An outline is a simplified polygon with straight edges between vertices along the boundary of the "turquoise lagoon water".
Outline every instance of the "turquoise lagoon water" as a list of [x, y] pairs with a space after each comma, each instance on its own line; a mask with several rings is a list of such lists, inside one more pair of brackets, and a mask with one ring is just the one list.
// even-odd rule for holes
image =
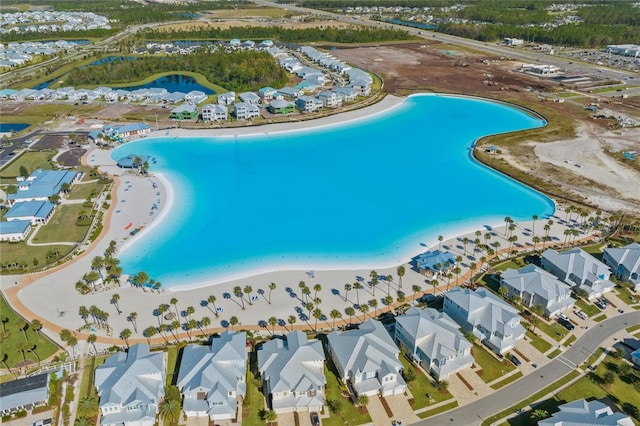
[[500, 225], [507, 214], [517, 221], [530, 220], [533, 214], [546, 218], [554, 212], [553, 203], [546, 197], [475, 162], [470, 155], [471, 146], [477, 138], [484, 135], [543, 126], [544, 121], [502, 104], [461, 97], [427, 95], [411, 97], [387, 112], [341, 125], [298, 131], [239, 137], [145, 139], [119, 147], [112, 155], [116, 159], [129, 154], [143, 154], [157, 158], [150, 171], [162, 173], [171, 183], [175, 197], [173, 207], [157, 226], [137, 236], [119, 254], [126, 274], [143, 270], [166, 287], [178, 289], [271, 270], [292, 269], [369, 268], [396, 265], [425, 250], [425, 244], [434, 244], [438, 235], [450, 237], [485, 226]]

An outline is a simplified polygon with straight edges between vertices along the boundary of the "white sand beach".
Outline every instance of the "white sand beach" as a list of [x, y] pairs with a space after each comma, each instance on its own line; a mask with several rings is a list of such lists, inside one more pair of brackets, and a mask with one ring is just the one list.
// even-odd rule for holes
[[[314, 326], [315, 318], [304, 320], [308, 315], [298, 283], [304, 282], [311, 288], [311, 297], [321, 299], [318, 307], [326, 317], [317, 321], [320, 327], [330, 326], [333, 320], [329, 318], [330, 310], [337, 309], [346, 320], [345, 308], [377, 300], [377, 307], [370, 307], [369, 316], [385, 306], [382, 301], [388, 292], [395, 297], [399, 289], [409, 297], [414, 296], [413, 285], [421, 288], [418, 294], [440, 292], [455, 284], [456, 276], [451, 279], [440, 278], [438, 288], [434, 289], [431, 280], [415, 271], [406, 263], [401, 289], [396, 265], [375, 269], [380, 276], [392, 276], [391, 281], [381, 279], [376, 289], [369, 285], [371, 269], [316, 271], [312, 274], [308, 271], [283, 270], [247, 276], [211, 286], [190, 289], [177, 292], [164, 290], [153, 292], [134, 288], [125, 283], [120, 288], [81, 296], [73, 286], [89, 270], [92, 257], [103, 254], [110, 241], [115, 240], [119, 250], [126, 249], [127, 243], [139, 237], [130, 235], [132, 229], [140, 229], [140, 233], [151, 232], [153, 227], [171, 207], [171, 185], [161, 175], [141, 176], [118, 168], [110, 157], [111, 151], [94, 149], [87, 154], [86, 162], [113, 176], [117, 183], [109, 213], [105, 219], [105, 229], [100, 239], [84, 249], [84, 253], [69, 263], [44, 273], [21, 276], [16, 286], [14, 277], [1, 277], [2, 288], [12, 305], [27, 317], [41, 319], [47, 334], [59, 341], [58, 332], [62, 329], [78, 330], [85, 323], [78, 313], [79, 306], [95, 306], [109, 313], [109, 324], [114, 331], [111, 335], [102, 330], [95, 331], [103, 343], [124, 343], [116, 337], [125, 327], [133, 331], [131, 342], [146, 341], [142, 331], [149, 326], [157, 326], [165, 320], [153, 314], [159, 304], [169, 304], [171, 312], [180, 312], [192, 306], [196, 313], [189, 317], [198, 320], [206, 316], [212, 320], [208, 331], [221, 331], [233, 315], [237, 317], [244, 328], [260, 329], [271, 316], [281, 320], [282, 331], [289, 327], [288, 318], [294, 315], [297, 326]], [[198, 131], [175, 129], [170, 131], [171, 136], [216, 135], [238, 135], [325, 126], [370, 116], [396, 106], [403, 101], [399, 98], [388, 96], [373, 107], [312, 121], [232, 129], [217, 129]], [[480, 270], [483, 252], [473, 253], [473, 243], [463, 247], [462, 240], [465, 236], [472, 241], [476, 238], [475, 229], [462, 235], [444, 235], [444, 242], [427, 242], [430, 249], [443, 248], [463, 257], [461, 279], [462, 284], [472, 262]], [[532, 222], [518, 223], [515, 233], [522, 248], [531, 244]], [[567, 224], [563, 223], [564, 214], [556, 214], [550, 234], [557, 237], [554, 243], [561, 243]], [[491, 229], [492, 241], [499, 241], [503, 250], [509, 246], [502, 226]], [[251, 286], [252, 293], [240, 299], [232, 294], [235, 286]], [[345, 284], [361, 283], [363, 289], [350, 291], [345, 299]], [[536, 235], [541, 236], [545, 221], [539, 219], [535, 225]], [[120, 314], [111, 301], [113, 293], [118, 293]], [[205, 301], [212, 295], [216, 297], [217, 311]], [[137, 312], [137, 321], [133, 323], [127, 319], [131, 312]], [[178, 298], [177, 305], [170, 305], [170, 299]], [[275, 282], [276, 288], [271, 292], [268, 286]], [[316, 295], [314, 284], [322, 285]], [[89, 333], [78, 334], [80, 341]], [[154, 341], [161, 342], [163, 338], [156, 336]], [[484, 234], [488, 230], [477, 224]], [[164, 131], [156, 136], [166, 136]]]

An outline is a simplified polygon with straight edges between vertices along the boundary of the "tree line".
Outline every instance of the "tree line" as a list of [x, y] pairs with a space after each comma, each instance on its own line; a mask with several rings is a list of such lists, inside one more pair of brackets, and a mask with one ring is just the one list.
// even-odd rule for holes
[[76, 68], [70, 72], [65, 79], [67, 84], [74, 86], [116, 84], [142, 80], [157, 73], [168, 72], [192, 71], [203, 75], [210, 81], [234, 91], [256, 90], [264, 86], [272, 86], [277, 87], [285, 85], [288, 79], [286, 71], [278, 65], [268, 53], [252, 51], [236, 51], [228, 53], [217, 53], [202, 49], [196, 53], [172, 56], [149, 56], [139, 57], [134, 61], [121, 62], [117, 61], [80, 69]]
[[378, 28], [364, 28], [355, 26], [344, 28], [327, 27], [323, 28], [288, 29], [276, 26], [272, 27], [243, 26], [225, 29], [219, 28], [198, 28], [166, 31], [146, 30], [140, 37], [151, 40], [178, 40], [201, 39], [219, 40], [242, 39], [271, 39], [286, 43], [325, 42], [344, 43], [361, 43], [404, 40], [415, 38], [406, 31]]

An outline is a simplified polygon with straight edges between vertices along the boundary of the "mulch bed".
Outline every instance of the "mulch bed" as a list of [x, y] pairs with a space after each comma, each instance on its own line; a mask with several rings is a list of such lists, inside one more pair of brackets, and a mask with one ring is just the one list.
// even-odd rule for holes
[[61, 166], [70, 167], [81, 166], [81, 157], [87, 152], [86, 149], [75, 148], [61, 154], [57, 159], [57, 161]]
[[470, 391], [473, 391], [474, 389], [464, 378], [459, 372], [455, 374], [465, 385]]
[[393, 413], [388, 404], [385, 398], [379, 396], [380, 401], [386, 412], [387, 416], [387, 417], [391, 418], [393, 417]]

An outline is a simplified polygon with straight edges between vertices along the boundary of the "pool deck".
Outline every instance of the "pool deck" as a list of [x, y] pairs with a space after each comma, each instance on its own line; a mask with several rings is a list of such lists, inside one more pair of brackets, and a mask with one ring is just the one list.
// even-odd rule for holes
[[[77, 330], [85, 323], [78, 313], [79, 306], [95, 306], [109, 313], [109, 324], [113, 330], [111, 336], [101, 329], [96, 332], [102, 344], [124, 344], [118, 336], [123, 329], [128, 328], [133, 332], [130, 342], [147, 342], [142, 330], [150, 326], [158, 326], [159, 320], [152, 312], [161, 304], [168, 304], [172, 297], [178, 298], [177, 308], [180, 312], [190, 306], [195, 308], [193, 319], [199, 320], [207, 315], [211, 320], [210, 332], [224, 330], [224, 322], [236, 315], [243, 328], [266, 331], [260, 324], [273, 316], [285, 322], [292, 314], [297, 318], [296, 327], [313, 328], [315, 321], [312, 317], [307, 323], [300, 317], [300, 313], [307, 314], [298, 285], [303, 280], [311, 289], [311, 297], [315, 292], [312, 287], [318, 282], [322, 288], [317, 295], [322, 301], [319, 307], [327, 318], [318, 321], [318, 327], [330, 327], [334, 321], [328, 317], [331, 310], [336, 309], [347, 319], [344, 309], [356, 303], [364, 304], [375, 298], [378, 302], [378, 314], [384, 306], [380, 299], [386, 296], [389, 287], [392, 295], [400, 288], [396, 267], [376, 269], [380, 276], [393, 275], [390, 286], [383, 279], [374, 290], [368, 285], [370, 269], [317, 271], [312, 275], [307, 271], [277, 271], [229, 281], [211, 286], [179, 291], [144, 292], [125, 284], [118, 289], [80, 296], [73, 284], [89, 271], [92, 258], [102, 254], [111, 240], [116, 240], [119, 248], [128, 241], [137, 237], [129, 235], [131, 230], [144, 225], [141, 232], [148, 232], [153, 222], [169, 205], [172, 197], [160, 176], [138, 176], [119, 169], [110, 158], [111, 151], [94, 149], [85, 156], [87, 165], [94, 165], [113, 176], [116, 183], [112, 191], [112, 206], [105, 218], [104, 231], [99, 239], [83, 248], [84, 252], [71, 261], [57, 268], [45, 272], [20, 276], [0, 276], [0, 284], [11, 305], [29, 319], [38, 318], [43, 324], [45, 333], [60, 343], [59, 333], [61, 329]], [[334, 116], [308, 122], [295, 123], [294, 128], [305, 128], [336, 124], [377, 113], [398, 105], [403, 99], [387, 97], [377, 105], [340, 116]], [[417, 284], [425, 293], [433, 293], [434, 289], [427, 279], [406, 265], [401, 289], [409, 299], [414, 295], [412, 287]], [[250, 134], [291, 130], [291, 124], [275, 124], [266, 126], [237, 129], [218, 129], [203, 131], [201, 135], [240, 134]], [[431, 250], [440, 246], [463, 256], [462, 240], [465, 236], [472, 241], [477, 237], [471, 232], [465, 235], [446, 235], [443, 242], [426, 242]], [[564, 215], [557, 213], [549, 235], [556, 236], [555, 244], [562, 243], [564, 230], [568, 227], [563, 223]], [[520, 222], [514, 232], [521, 244], [531, 243], [531, 222]], [[253, 288], [253, 300], [247, 296], [242, 300], [236, 297], [225, 298], [224, 293], [232, 294], [235, 285], [243, 288], [248, 285]], [[504, 251], [508, 246], [503, 225], [493, 229], [494, 236], [490, 242], [499, 241]], [[479, 272], [482, 253], [477, 253], [475, 260], [465, 256], [462, 269], [461, 284], [466, 278], [469, 263], [476, 262]], [[362, 290], [350, 290], [347, 301], [344, 296], [344, 285], [356, 283], [359, 277], [363, 277]], [[200, 303], [215, 294], [217, 307], [222, 308], [217, 318], [212, 309]], [[120, 295], [119, 305], [121, 313], [109, 302], [114, 292]], [[173, 129], [172, 136], [194, 135], [198, 132]], [[132, 311], [137, 313], [137, 332], [127, 317]], [[542, 236], [545, 220], [538, 220], [535, 227], [537, 235]], [[447, 278], [441, 278], [438, 293], [447, 289]], [[269, 283], [277, 283], [269, 304]], [[77, 332], [78, 341], [85, 341], [88, 334]], [[163, 339], [157, 334], [153, 342], [162, 343]], [[471, 254], [473, 244], [467, 244], [467, 255]], [[450, 281], [450, 287], [455, 286], [455, 276]], [[370, 307], [369, 316], [373, 315], [375, 309]], [[275, 327], [283, 332], [285, 327]]]

